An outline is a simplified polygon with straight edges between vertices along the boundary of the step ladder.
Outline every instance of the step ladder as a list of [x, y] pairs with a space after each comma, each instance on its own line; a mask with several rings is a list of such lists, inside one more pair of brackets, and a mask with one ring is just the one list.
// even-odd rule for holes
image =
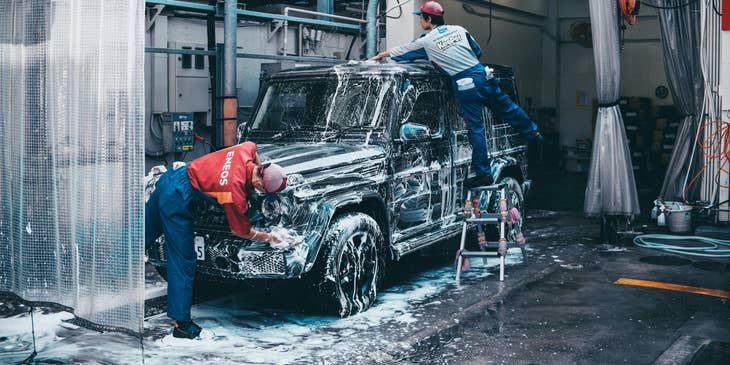
[[[461, 275], [463, 262], [465, 258], [478, 257], [482, 257], [485, 261], [487, 257], [499, 257], [499, 280], [504, 282], [504, 274], [505, 256], [499, 254], [499, 248], [501, 243], [506, 254], [507, 242], [505, 235], [506, 225], [510, 219], [508, 213], [511, 208], [506, 200], [509, 190], [507, 183], [500, 183], [495, 185], [470, 188], [467, 194], [466, 202], [471, 202], [473, 193], [481, 198], [482, 193], [487, 193], [486, 205], [483, 212], [480, 211], [478, 218], [476, 215], [476, 210], [472, 213], [465, 210], [460, 243], [460, 247], [457, 255], [456, 280], [457, 285], [459, 284]], [[497, 251], [469, 251], [465, 249], [467, 231], [469, 224], [476, 224], [478, 228], [484, 224], [498, 224], [499, 237], [499, 242], [489, 242], [481, 248], [497, 248]], [[488, 205], [494, 192], [500, 192], [499, 196], [500, 200], [497, 206], [500, 212], [496, 213], [491, 213], [487, 212]], [[525, 251], [522, 247], [523, 260], [525, 260]]]

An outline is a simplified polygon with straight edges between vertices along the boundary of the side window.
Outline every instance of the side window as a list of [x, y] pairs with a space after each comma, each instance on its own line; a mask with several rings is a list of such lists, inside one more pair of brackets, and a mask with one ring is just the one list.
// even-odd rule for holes
[[443, 115], [442, 96], [440, 91], [428, 91], [418, 95], [415, 102], [412, 112], [407, 122], [425, 125], [433, 132], [439, 131], [443, 129]]
[[400, 116], [399, 120], [401, 125], [407, 123], [413, 123], [428, 126], [432, 133], [443, 132], [445, 119], [444, 94], [443, 84], [441, 80], [412, 80], [412, 84], [408, 85], [408, 89], [402, 99]]

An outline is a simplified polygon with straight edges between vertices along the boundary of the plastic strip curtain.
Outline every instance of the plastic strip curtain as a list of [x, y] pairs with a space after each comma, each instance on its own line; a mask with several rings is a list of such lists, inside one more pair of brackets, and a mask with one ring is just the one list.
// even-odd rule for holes
[[[685, 188], [689, 179], [698, 172], [700, 163], [698, 158], [692, 161], [692, 153], [696, 146], [696, 135], [703, 109], [704, 85], [700, 59], [700, 3], [696, 1], [688, 5], [672, 9], [658, 9], [666, 75], [675, 106], [685, 115], [678, 129], [671, 158], [665, 176], [660, 195], [666, 201], [695, 201], [698, 197], [701, 184], [693, 184], [685, 195]], [[669, 7], [684, 4], [686, 1], [674, 1], [658, 0], [658, 6]], [[701, 152], [695, 151], [695, 155]]]
[[143, 75], [144, 17], [142, 0], [2, 0], [0, 4], [0, 218], [0, 291], [12, 292], [29, 301], [54, 302], [73, 309], [77, 316], [102, 326], [141, 332], [144, 304], [143, 215]]
[[[592, 157], [585, 196], [584, 213], [588, 216], [633, 216], [639, 214], [639, 207], [633, 171], [622, 118], [618, 105], [602, 107], [598, 109]], [[608, 104], [616, 102], [620, 95], [620, 52], [617, 2], [605, 0], [590, 0], [589, 5], [593, 39], [593, 49], [595, 62], [597, 91], [599, 103]]]

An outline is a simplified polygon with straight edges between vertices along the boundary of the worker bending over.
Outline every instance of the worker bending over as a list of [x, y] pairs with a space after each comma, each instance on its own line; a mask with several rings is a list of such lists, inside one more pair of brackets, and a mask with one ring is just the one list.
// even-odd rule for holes
[[439, 72], [443, 72], [451, 79], [456, 101], [461, 114], [467, 121], [468, 136], [472, 147], [472, 166], [477, 176], [466, 183], [470, 186], [492, 185], [491, 167], [484, 132], [485, 122], [482, 116], [482, 110], [485, 105], [497, 116], [506, 121], [528, 141], [540, 137], [536, 126], [522, 109], [517, 105], [500, 89], [498, 80], [487, 74], [484, 67], [480, 64], [481, 48], [463, 26], [445, 25], [442, 6], [434, 1], [429, 1], [412, 14], [420, 15], [421, 28], [430, 32], [408, 44], [402, 45], [374, 56], [371, 60], [377, 60], [387, 56], [398, 62], [420, 59], [429, 59]]
[[168, 316], [175, 321], [173, 336], [183, 338], [196, 338], [202, 329], [191, 320], [192, 292], [196, 261], [196, 254], [194, 250], [194, 218], [195, 207], [207, 201], [222, 206], [233, 234], [245, 239], [278, 243], [278, 239], [268, 233], [255, 231], [245, 213], [248, 207], [247, 196], [253, 189], [269, 193], [277, 193], [286, 188], [286, 177], [281, 167], [275, 164], [261, 164], [254, 143], [247, 142], [200, 157], [187, 166], [166, 172], [160, 179], [145, 207], [145, 246], [149, 247], [161, 234], [165, 235], [165, 249], [167, 262], [168, 300]]

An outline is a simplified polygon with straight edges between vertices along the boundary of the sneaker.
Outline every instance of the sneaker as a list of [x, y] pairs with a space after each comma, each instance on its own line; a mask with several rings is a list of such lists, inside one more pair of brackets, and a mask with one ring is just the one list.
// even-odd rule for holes
[[198, 337], [202, 329], [201, 327], [196, 324], [191, 320], [183, 323], [176, 321], [174, 325], [173, 333], [173, 337], [180, 338], [194, 339], [194, 338]]
[[493, 180], [491, 175], [483, 175], [481, 176], [477, 176], [466, 180], [464, 184], [465, 188], [472, 188], [485, 186], [489, 186], [493, 184]]

